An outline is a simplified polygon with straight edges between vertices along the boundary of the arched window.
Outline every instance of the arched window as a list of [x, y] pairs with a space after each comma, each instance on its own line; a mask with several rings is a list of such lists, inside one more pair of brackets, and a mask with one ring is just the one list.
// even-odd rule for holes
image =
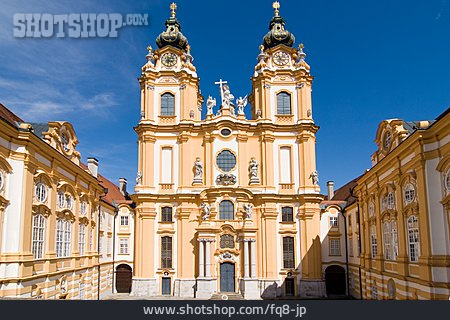
[[372, 259], [376, 258], [378, 250], [377, 244], [376, 229], [375, 225], [371, 225], [370, 228], [371, 246]]
[[173, 94], [169, 93], [164, 93], [161, 97], [161, 115], [164, 116], [171, 116], [175, 115], [175, 98]]
[[417, 262], [420, 252], [420, 243], [419, 232], [418, 219], [416, 216], [412, 216], [408, 218], [407, 228], [408, 226], [408, 233], [409, 253], [410, 261], [413, 262]]
[[71, 239], [71, 233], [72, 225], [70, 221], [69, 220], [57, 219], [56, 236], [56, 251], [57, 257], [67, 257], [70, 255]]
[[291, 113], [291, 96], [289, 93], [285, 92], [281, 92], [277, 94], [277, 114], [282, 115], [290, 115]]
[[219, 219], [222, 220], [233, 220], [234, 218], [234, 206], [232, 202], [228, 200], [225, 200], [221, 202], [219, 206]]
[[34, 256], [35, 259], [39, 259], [43, 258], [44, 249], [45, 229], [45, 217], [41, 214], [40, 213], [33, 216], [32, 239], [32, 252]]

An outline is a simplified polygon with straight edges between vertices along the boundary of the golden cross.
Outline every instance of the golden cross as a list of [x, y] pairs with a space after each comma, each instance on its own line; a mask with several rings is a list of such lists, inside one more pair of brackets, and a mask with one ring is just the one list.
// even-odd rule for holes
[[274, 1], [272, 7], [274, 8], [275, 12], [275, 16], [278, 16], [279, 14], [280, 3], [278, 1]]
[[176, 14], [175, 11], [177, 8], [177, 7], [176, 3], [172, 2], [170, 6], [171, 12], [171, 16], [174, 17], [175, 17]]

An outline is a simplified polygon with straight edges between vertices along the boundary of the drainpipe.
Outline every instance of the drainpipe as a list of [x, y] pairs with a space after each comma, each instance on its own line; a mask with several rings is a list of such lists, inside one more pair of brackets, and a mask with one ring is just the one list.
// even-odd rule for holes
[[101, 277], [100, 279], [101, 273], [100, 267], [101, 269], [100, 262], [100, 223], [99, 223], [101, 220], [101, 206], [99, 201], [98, 210], [98, 216], [97, 239], [97, 248], [98, 264], [98, 268], [97, 266], [98, 272], [97, 289], [98, 291], [97, 296], [97, 300], [100, 300], [100, 285]]
[[346, 267], [346, 286], [347, 296], [350, 296], [349, 291], [349, 270], [348, 251], [348, 246], [347, 223], [346, 210], [345, 206], [342, 210], [342, 215], [344, 219], [344, 231], [345, 243], [345, 247]]
[[112, 294], [114, 294], [114, 287], [116, 274], [115, 273], [115, 250], [116, 230], [116, 222], [118, 214], [118, 207], [116, 203], [114, 202], [113, 201], [113, 205], [115, 209], [114, 213], [113, 228], [113, 242], [112, 261], [112, 265], [113, 269], [112, 276]]

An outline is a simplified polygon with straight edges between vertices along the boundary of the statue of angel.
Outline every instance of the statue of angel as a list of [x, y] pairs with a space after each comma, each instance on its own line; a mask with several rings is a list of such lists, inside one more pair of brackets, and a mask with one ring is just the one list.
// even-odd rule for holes
[[212, 115], [213, 113], [213, 109], [216, 105], [216, 99], [211, 97], [210, 95], [207, 100], [207, 104], [206, 102], [207, 108], [207, 115]]
[[143, 176], [141, 171], [139, 171], [137, 172], [136, 181], [136, 185], [140, 185], [142, 181], [142, 176]]
[[245, 211], [245, 219], [252, 219], [252, 210], [253, 208], [252, 204], [244, 204], [243, 207]]
[[244, 109], [248, 102], [248, 99], [247, 94], [244, 98], [240, 97], [237, 100], [236, 98], [236, 102], [238, 109], [238, 114], [244, 114]]
[[318, 185], [319, 183], [319, 176], [317, 170], [315, 170], [311, 173], [310, 178], [311, 178], [314, 185]]

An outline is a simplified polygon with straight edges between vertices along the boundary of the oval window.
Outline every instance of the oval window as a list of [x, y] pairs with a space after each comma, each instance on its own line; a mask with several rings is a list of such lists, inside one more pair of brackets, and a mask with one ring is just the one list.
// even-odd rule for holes
[[229, 136], [231, 134], [231, 130], [226, 128], [221, 130], [221, 135], [225, 136]]
[[222, 171], [227, 172], [231, 171], [236, 165], [236, 158], [233, 153], [228, 150], [222, 150], [218, 155], [216, 160], [217, 164], [217, 165]]

